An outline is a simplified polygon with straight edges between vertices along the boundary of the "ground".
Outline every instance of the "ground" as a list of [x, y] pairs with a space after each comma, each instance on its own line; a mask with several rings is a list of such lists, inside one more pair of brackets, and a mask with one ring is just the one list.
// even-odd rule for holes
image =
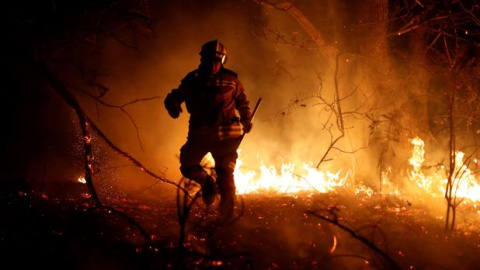
[[[112, 197], [103, 199], [111, 208], [99, 209], [86, 194], [71, 192], [49, 194], [32, 191], [10, 189], [2, 191], [0, 202], [2, 217], [0, 224], [0, 251], [3, 258], [2, 263], [10, 266], [2, 269], [24, 269], [34, 267], [73, 269], [214, 269], [393, 269], [397, 266], [402, 269], [477, 269], [480, 264], [480, 236], [479, 213], [473, 204], [466, 204], [458, 210], [458, 228], [452, 233], [446, 233], [443, 228], [444, 222], [432, 209], [417, 202], [413, 202], [393, 196], [357, 194], [344, 190], [326, 194], [301, 194], [294, 196], [257, 194], [240, 196], [236, 213], [239, 217], [235, 222], [218, 225], [217, 220], [216, 203], [207, 210], [200, 200], [193, 205], [186, 227], [185, 249], [182, 253], [179, 248], [179, 227], [175, 194], [154, 200], [140, 200], [123, 197]], [[367, 244], [372, 244], [387, 255], [393, 264]], [[326, 221], [316, 215], [329, 218], [331, 222]]]

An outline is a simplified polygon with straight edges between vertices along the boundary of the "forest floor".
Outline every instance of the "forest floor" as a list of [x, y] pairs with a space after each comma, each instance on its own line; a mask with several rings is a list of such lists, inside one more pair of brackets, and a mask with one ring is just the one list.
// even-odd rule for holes
[[207, 210], [201, 201], [196, 202], [192, 208], [186, 227], [185, 249], [181, 252], [179, 248], [179, 226], [175, 194], [155, 200], [141, 200], [115, 197], [102, 199], [112, 208], [95, 208], [93, 201], [68, 189], [63, 193], [48, 194], [22, 190], [5, 189], [0, 192], [0, 252], [2, 259], [2, 269], [29, 269], [33, 267], [52, 269], [286, 269], [480, 269], [480, 211], [474, 203], [464, 203], [458, 208], [456, 229], [449, 234], [444, 231], [444, 219], [435, 210], [418, 200], [407, 200], [392, 196], [380, 196], [338, 191], [333, 193], [295, 196], [269, 195], [242, 195], [236, 210], [237, 220], [231, 223], [219, 225], [216, 219], [218, 202]]

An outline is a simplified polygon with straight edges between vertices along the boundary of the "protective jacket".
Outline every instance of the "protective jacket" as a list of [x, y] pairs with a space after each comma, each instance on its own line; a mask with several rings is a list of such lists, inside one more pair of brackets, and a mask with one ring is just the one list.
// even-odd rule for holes
[[240, 122], [244, 123], [250, 120], [251, 112], [249, 103], [242, 84], [238, 79], [236, 73], [228, 69], [222, 67], [219, 72], [211, 76], [204, 76], [197, 70], [191, 72], [182, 80], [178, 89], [173, 89], [169, 94], [165, 100], [165, 107], [176, 108], [176, 105], [181, 112], [180, 104], [185, 101], [187, 110], [190, 114], [189, 127], [189, 136], [203, 136], [205, 132], [211, 133], [212, 130], [217, 133], [220, 139], [240, 137], [242, 133]]

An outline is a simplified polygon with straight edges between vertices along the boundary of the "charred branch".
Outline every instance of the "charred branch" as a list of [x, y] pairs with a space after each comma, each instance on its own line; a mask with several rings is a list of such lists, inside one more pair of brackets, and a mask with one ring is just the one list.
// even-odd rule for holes
[[402, 269], [389, 255], [382, 250], [369, 240], [359, 234], [354, 230], [345, 225], [341, 224], [338, 220], [336, 213], [333, 218], [326, 217], [313, 211], [307, 211], [306, 213], [336, 226], [344, 231], [348, 232], [353, 238], [357, 239], [383, 258], [390, 265], [391, 269], [400, 270]]
[[43, 64], [39, 64], [40, 73], [47, 82], [65, 101], [70, 107], [72, 107], [77, 115], [82, 132], [84, 151], [84, 165], [85, 179], [89, 190], [95, 203], [98, 207], [102, 207], [103, 205], [100, 201], [97, 193], [93, 183], [93, 154], [91, 142], [90, 125], [88, 118], [75, 98], [68, 91], [47, 69]]

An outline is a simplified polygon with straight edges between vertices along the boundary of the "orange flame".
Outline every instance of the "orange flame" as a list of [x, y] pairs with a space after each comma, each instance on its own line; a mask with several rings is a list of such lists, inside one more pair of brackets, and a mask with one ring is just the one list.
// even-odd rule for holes
[[83, 177], [79, 177], [77, 180], [79, 183], [86, 184], [86, 179]]
[[348, 171], [345, 175], [341, 176], [341, 171], [334, 172], [317, 170], [312, 163], [303, 163], [301, 169], [296, 172], [297, 166], [292, 163], [282, 163], [279, 170], [274, 166], [261, 163], [258, 171], [254, 171], [243, 168], [243, 161], [239, 158], [237, 162], [234, 174], [237, 191], [238, 194], [261, 193], [288, 194], [292, 194], [305, 191], [319, 193], [326, 193], [334, 190], [338, 187], [344, 186], [349, 174]]
[[[413, 168], [410, 174], [410, 180], [423, 190], [428, 192], [434, 197], [439, 197], [444, 196], [445, 192], [448, 175], [448, 172], [444, 166], [439, 167], [435, 172], [426, 175], [421, 168], [425, 160], [424, 157], [424, 141], [417, 137], [410, 142], [414, 145], [412, 156], [409, 161]], [[480, 185], [470, 169], [464, 164], [464, 153], [460, 151], [455, 153], [455, 164], [453, 184], [454, 184], [454, 194], [459, 198], [465, 198], [474, 201], [480, 201]]]

